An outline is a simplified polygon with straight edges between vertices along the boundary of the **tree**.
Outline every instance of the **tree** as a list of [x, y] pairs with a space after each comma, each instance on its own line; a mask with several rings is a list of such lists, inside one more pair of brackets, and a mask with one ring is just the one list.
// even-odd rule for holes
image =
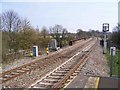
[[49, 33], [49, 32], [45, 26], [44, 26], [40, 32], [39, 34], [38, 43], [39, 47], [43, 48], [47, 47], [51, 39]]
[[2, 30], [2, 44], [1, 42], [2, 46], [2, 59], [5, 60], [5, 56], [7, 52], [8, 53], [9, 52], [9, 48], [8, 41], [10, 41], [9, 38], [10, 40], [9, 35], [9, 33], [7, 32], [3, 32]]
[[21, 30], [23, 31], [28, 30], [32, 28], [30, 22], [27, 18], [25, 18], [21, 20]]
[[78, 29], [77, 32], [77, 38], [80, 39], [84, 37], [85, 37], [85, 31], [81, 30], [83, 29]]
[[27, 29], [23, 31], [20, 32], [19, 42], [20, 48], [24, 50], [29, 49], [35, 44], [36, 44], [36, 34], [35, 30], [31, 28], [32, 29]]
[[67, 35], [68, 32], [66, 28], [63, 28], [62, 33], [62, 39], [64, 39], [68, 36]]
[[43, 27], [40, 33], [42, 34], [40, 35], [44, 37], [42, 38], [46, 38], [49, 34], [49, 33], [46, 27]]
[[11, 32], [14, 31], [18, 31], [20, 27], [21, 23], [20, 17], [19, 17], [17, 13], [11, 10], [3, 13], [2, 14], [2, 22], [1, 20], [2, 26], [2, 30], [5, 31]]
[[5, 12], [1, 14], [0, 21], [2, 17], [2, 22], [0, 22], [0, 31], [2, 31], [2, 46], [3, 44], [2, 51], [2, 56], [5, 61], [6, 57], [6, 56], [9, 52], [10, 54], [8, 55], [14, 54], [13, 53], [10, 52], [12, 52], [12, 51], [16, 53], [15, 55], [18, 57], [17, 54], [19, 50], [24, 50], [31, 49], [33, 45], [37, 45], [42, 47], [42, 48], [47, 46], [50, 40], [50, 36], [48, 31], [47, 28], [43, 27], [42, 31], [39, 33], [40, 32], [36, 32], [36, 30], [31, 26], [30, 22], [27, 18], [21, 19], [23, 18], [19, 18], [18, 14], [15, 12], [11, 10], [6, 12]]
[[[11, 10], [9, 11], [3, 12], [1, 16], [2, 16], [1, 24], [2, 30], [3, 33], [5, 33], [1, 36], [3, 36], [2, 40], [3, 38], [2, 43], [7, 45], [4, 46], [9, 47], [10, 51], [11, 51], [13, 48], [15, 52], [16, 50], [17, 52], [18, 48], [19, 45], [17, 41], [18, 35], [15, 34], [21, 30], [21, 20], [18, 14], [15, 12]], [[5, 40], [7, 43], [4, 43]], [[5, 38], [4, 36], [5, 34]]]
[[[66, 35], [67, 33], [67, 29], [63, 28], [63, 26], [59, 25], [55, 25], [54, 27], [50, 27], [50, 32], [51, 36], [57, 40], [59, 46], [62, 47], [65, 40], [65, 36], [68, 36]], [[63, 39], [64, 39], [64, 40], [63, 41]]]
[[113, 42], [114, 43], [118, 45], [119, 47], [120, 45], [120, 24], [118, 24], [113, 30], [111, 37], [111, 39]]

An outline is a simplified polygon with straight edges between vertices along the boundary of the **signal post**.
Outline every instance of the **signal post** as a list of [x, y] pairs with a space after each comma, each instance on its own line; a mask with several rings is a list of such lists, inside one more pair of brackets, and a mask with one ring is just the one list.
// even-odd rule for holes
[[109, 31], [109, 24], [107, 23], [103, 23], [103, 30], [104, 38], [104, 42], [103, 46], [104, 44], [103, 54], [106, 54], [107, 50], [107, 31]]

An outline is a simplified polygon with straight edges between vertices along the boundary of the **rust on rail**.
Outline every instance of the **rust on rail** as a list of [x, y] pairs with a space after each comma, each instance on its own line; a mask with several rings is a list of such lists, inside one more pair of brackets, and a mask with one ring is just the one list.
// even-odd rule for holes
[[[0, 73], [0, 77], [4, 78], [2, 79], [2, 83], [3, 83], [12, 79], [23, 74], [24, 73], [32, 71], [30, 70], [35, 70], [36, 68], [40, 67], [40, 65], [44, 66], [45, 65], [49, 65], [50, 63], [54, 63], [52, 62], [56, 60], [56, 59], [61, 57], [65, 55], [66, 54], [73, 52], [73, 50], [76, 51], [74, 50], [78, 50], [78, 48], [82, 48], [85, 44], [89, 42], [89, 41], [86, 42], [82, 44], [80, 44], [82, 45], [78, 47], [78, 45], [76, 49], [75, 47], [74, 49], [70, 51], [68, 49], [68, 51], [63, 53], [59, 52], [48, 56], [35, 61], [28, 63], [23, 65], [10, 70], [6, 71], [1, 74]], [[5, 75], [10, 75], [12, 76], [9, 77], [5, 77]], [[17, 72], [17, 70], [20, 70], [24, 72]], [[15, 73], [19, 73], [17, 74], [13, 74], [11, 75], [12, 72]], [[24, 68], [29, 69], [29, 70], [21, 69]], [[26, 68], [29, 66], [31, 68]], [[38, 63], [41, 62], [43, 63]], [[36, 66], [31, 66], [34, 65]], [[90, 41], [92, 41], [91, 39]], [[64, 51], [66, 51], [65, 49]], [[51, 57], [51, 61], [50, 59]]]
[[87, 54], [83, 56], [79, 63], [65, 76], [61, 81], [52, 86], [52, 88], [62, 88], [64, 84], [67, 80], [68, 78], [69, 80], [69, 78], [77, 69], [83, 62], [86, 62], [89, 57], [88, 57], [90, 53], [93, 49], [93, 47], [94, 49], [97, 43], [97, 40], [96, 43], [91, 47], [89, 52], [87, 52]]

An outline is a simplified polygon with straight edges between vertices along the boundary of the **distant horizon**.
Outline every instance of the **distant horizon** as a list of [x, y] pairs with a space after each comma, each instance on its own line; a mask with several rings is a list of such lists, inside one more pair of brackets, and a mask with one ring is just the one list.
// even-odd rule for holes
[[60, 25], [61, 25], [69, 31], [67, 32], [76, 33], [77, 29], [81, 29], [86, 31], [90, 30], [89, 29], [102, 31], [102, 24], [105, 23], [109, 23], [110, 25], [110, 31], [117, 25], [118, 21], [118, 3], [104, 2], [99, 3], [97, 2], [76, 2], [72, 3], [70, 2], [64, 3], [66, 2], [57, 3], [59, 2], [41, 2], [37, 3], [33, 2], [2, 2], [2, 11], [0, 11], [0, 13], [4, 12], [8, 10], [12, 10], [18, 13], [19, 16], [23, 18], [27, 17], [28, 20], [30, 20], [32, 26], [35, 28], [38, 26], [39, 28], [40, 31], [44, 25], [48, 30], [50, 26], [51, 27], [52, 27], [57, 24]]

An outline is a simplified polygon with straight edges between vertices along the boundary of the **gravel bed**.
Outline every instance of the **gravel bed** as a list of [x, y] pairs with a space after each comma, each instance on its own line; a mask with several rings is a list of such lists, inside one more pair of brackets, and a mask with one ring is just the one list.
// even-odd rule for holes
[[84, 88], [84, 85], [85, 87], [87, 80], [88, 82], [88, 78], [93, 76], [94, 77], [98, 76], [103, 77], [109, 77], [109, 66], [108, 68], [106, 57], [103, 53], [103, 49], [102, 48], [99, 44], [98, 42], [97, 47], [95, 47], [95, 49], [91, 52], [87, 61], [81, 69], [81, 70], [77, 77], [68, 85], [67, 86], [66, 88]]
[[58, 62], [54, 64], [41, 69], [39, 68], [37, 68], [37, 69], [33, 71], [33, 70], [30, 72], [24, 73], [24, 74], [9, 81], [5, 83], [3, 83], [3, 87], [6, 86], [4, 87], [17, 88], [22, 88], [22, 87], [26, 88], [37, 80], [38, 80], [43, 76], [57, 67], [65, 61], [63, 58], [62, 60], [58, 60]]
[[[30, 57], [26, 57], [22, 59], [17, 60], [14, 62], [4, 66], [3, 68], [2, 66], [2, 71], [5, 71], [18, 67], [31, 62], [38, 60], [47, 56], [46, 54], [42, 54], [44, 55], [40, 55], [37, 57], [32, 57], [34, 58]], [[50, 55], [55, 53], [56, 52], [51, 52]]]
[[103, 50], [99, 44], [98, 42], [97, 46], [94, 51], [91, 52], [89, 58], [84, 66], [81, 71], [81, 74], [89, 76], [95, 76], [108, 77], [109, 76], [108, 72], [109, 74], [109, 68], [107, 64], [106, 56], [103, 54]]
[[[17, 60], [15, 62], [5, 65], [4, 66], [2, 65], [2, 69], [1, 72], [6, 71], [40, 59], [48, 56], [53, 54], [61, 52], [62, 50], [67, 50], [71, 48], [71, 46], [64, 47], [60, 49], [59, 51], [51, 52], [49, 53], [49, 55], [43, 54], [43, 55], [39, 55], [38, 57], [31, 58], [31, 57], [25, 57], [25, 58]], [[73, 48], [74, 46], [78, 46], [80, 42], [82, 43], [85, 42], [86, 42], [81, 40], [76, 42], [76, 44], [74, 46], [72, 46]], [[87, 41], [87, 40], [86, 41]]]
[[[49, 72], [51, 71], [66, 61], [68, 58], [63, 58], [65, 59], [58, 59], [58, 61], [57, 62], [50, 65], [46, 67], [41, 69], [39, 68], [38, 68], [35, 70], [33, 70], [29, 72], [25, 73], [22, 75], [13, 79], [2, 84], [2, 87], [19, 88], [23, 88], [21, 87], [26, 88], [28, 87], [36, 81], [38, 80]], [[77, 50], [73, 52], [69, 55], [68, 56], [70, 57], [74, 55], [75, 53], [79, 51], [78, 48]], [[73, 47], [77, 47], [81, 45], [80, 44], [77, 44]], [[70, 46], [70, 48], [69, 51], [71, 48]], [[83, 43], [85, 43], [84, 41]]]

